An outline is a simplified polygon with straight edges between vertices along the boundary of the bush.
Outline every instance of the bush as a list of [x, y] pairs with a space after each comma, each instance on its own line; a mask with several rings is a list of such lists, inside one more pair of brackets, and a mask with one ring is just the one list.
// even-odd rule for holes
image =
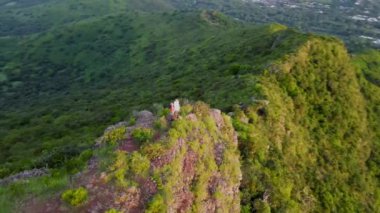
[[204, 117], [209, 115], [209, 107], [206, 103], [198, 101], [194, 104], [193, 109], [194, 112], [197, 116]]
[[150, 166], [150, 162], [148, 158], [144, 156], [137, 152], [134, 152], [131, 157], [130, 163], [131, 171], [136, 175], [145, 177], [148, 174]]
[[11, 174], [11, 170], [9, 168], [5, 167], [0, 167], [0, 178], [2, 178], [6, 177]]
[[165, 148], [164, 147], [161, 143], [157, 142], [158, 143], [152, 143], [142, 148], [142, 153], [148, 157], [150, 159], [154, 159], [160, 156], [165, 152]]
[[63, 200], [73, 206], [78, 206], [82, 204], [87, 200], [88, 196], [88, 191], [83, 187], [81, 187], [75, 190], [73, 189], [68, 190], [63, 193], [61, 197], [62, 199]]
[[166, 117], [162, 116], [162, 117], [156, 120], [154, 124], [154, 127], [159, 130], [166, 130], [168, 127], [168, 123]]
[[136, 118], [132, 116], [129, 120], [128, 123], [129, 126], [132, 126], [136, 124]]
[[192, 105], [188, 104], [187, 105], [183, 105], [181, 108], [180, 113], [181, 116], [185, 116], [191, 113], [193, 109]]
[[271, 211], [271, 209], [268, 203], [258, 199], [256, 201], [255, 199], [254, 206], [255, 210], [258, 212], [266, 213], [270, 213]]
[[117, 184], [123, 187], [127, 187], [131, 184], [126, 180], [126, 174], [129, 169], [129, 164], [128, 166], [129, 161], [126, 153], [122, 151], [116, 151], [115, 154], [115, 158], [113, 163], [110, 167], [111, 174], [110, 177], [114, 179], [115, 179]]
[[153, 197], [153, 199], [149, 202], [148, 207], [149, 208], [145, 211], [148, 213], [157, 213], [166, 212], [166, 207], [163, 197], [159, 194], [158, 194]]
[[90, 149], [88, 149], [84, 151], [80, 154], [79, 159], [83, 162], [87, 162], [93, 155], [93, 151]]
[[122, 211], [117, 210], [113, 208], [108, 210], [104, 213], [121, 213]]
[[118, 127], [105, 133], [104, 138], [108, 143], [115, 144], [119, 141], [125, 138], [126, 128], [124, 127]]
[[143, 143], [148, 141], [152, 139], [153, 137], [153, 131], [151, 129], [145, 128], [137, 128], [133, 130], [132, 135], [133, 139], [140, 143]]
[[79, 156], [71, 159], [65, 162], [64, 167], [66, 170], [68, 174], [74, 174], [78, 172], [83, 169], [86, 165], [88, 160], [92, 157], [93, 153], [92, 150], [88, 149], [88, 150], [83, 151]]

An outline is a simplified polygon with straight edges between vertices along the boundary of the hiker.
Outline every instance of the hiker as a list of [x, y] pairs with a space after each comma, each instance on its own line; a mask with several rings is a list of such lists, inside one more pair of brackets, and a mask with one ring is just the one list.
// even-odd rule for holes
[[176, 114], [177, 112], [177, 115], [179, 115], [180, 109], [180, 104], [178, 99], [177, 98], [174, 102], [174, 109]]
[[171, 120], [174, 120], [175, 112], [175, 107], [173, 103], [170, 103], [170, 110]]
[[175, 120], [178, 119], [179, 116], [180, 106], [178, 99], [177, 98], [174, 102], [170, 103], [170, 113], [171, 117], [170, 115], [171, 120]]

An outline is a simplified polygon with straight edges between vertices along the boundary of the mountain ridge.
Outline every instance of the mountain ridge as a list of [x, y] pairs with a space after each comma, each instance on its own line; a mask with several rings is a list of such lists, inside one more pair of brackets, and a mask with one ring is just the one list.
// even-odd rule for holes
[[[282, 211], [303, 212], [328, 210], [333, 211], [377, 211], [380, 198], [378, 175], [379, 138], [378, 133], [378, 107], [379, 87], [369, 81], [363, 76], [363, 72], [376, 72], [376, 66], [366, 66], [366, 57], [357, 57], [354, 64], [343, 43], [335, 38], [300, 33], [281, 25], [252, 26], [229, 19], [219, 13], [206, 10], [206, 14], [190, 12], [185, 15], [181, 12], [161, 14], [134, 13], [130, 15], [110, 17], [85, 25], [73, 23], [72, 31], [64, 29], [43, 34], [20, 50], [19, 59], [3, 64], [7, 69], [5, 81], [1, 82], [2, 96], [0, 131], [1, 147], [2, 177], [27, 168], [47, 166], [52, 169], [53, 179], [41, 179], [48, 183], [40, 188], [49, 193], [57, 187], [59, 192], [67, 188], [67, 167], [75, 174], [85, 167], [88, 150], [107, 125], [131, 117], [133, 110], [147, 108], [163, 110], [163, 105], [178, 97], [204, 101], [231, 114], [233, 127], [238, 133], [239, 149], [242, 159], [241, 212], [262, 211]], [[2, 201], [23, 197], [28, 190], [38, 194], [43, 193], [21, 182], [2, 189]], [[77, 46], [75, 50], [65, 50], [65, 45]], [[10, 108], [8, 104], [13, 102], [21, 108]], [[151, 103], [162, 103], [151, 107]], [[160, 20], [157, 24], [151, 20]], [[121, 32], [124, 26], [126, 33]], [[54, 85], [58, 81], [63, 84]]]

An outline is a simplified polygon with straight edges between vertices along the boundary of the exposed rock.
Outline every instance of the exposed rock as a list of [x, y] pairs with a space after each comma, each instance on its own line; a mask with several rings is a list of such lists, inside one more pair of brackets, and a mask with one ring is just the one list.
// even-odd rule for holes
[[125, 127], [128, 126], [128, 122], [120, 122], [114, 125], [112, 125], [106, 128], [107, 129], [103, 132], [105, 133], [109, 132], [113, 130], [121, 127]]
[[220, 110], [216, 109], [211, 109], [210, 112], [211, 115], [214, 119], [216, 123], [218, 128], [222, 127], [223, 125], [224, 127], [224, 120]]
[[214, 148], [215, 160], [218, 166], [220, 166], [222, 164], [223, 160], [223, 155], [225, 147], [226, 146], [222, 143], [217, 143]]
[[145, 110], [138, 113], [137, 112], [136, 118], [137, 116], [136, 122], [136, 126], [141, 127], [146, 127], [144, 128], [152, 127], [154, 120], [154, 115], [149, 111], [148, 111]]
[[3, 179], [0, 180], [0, 185], [3, 185], [15, 182], [15, 181], [24, 180], [26, 180], [35, 177], [43, 176], [48, 174], [48, 169], [44, 168], [40, 169], [36, 169], [23, 171], [14, 175], [12, 175]]
[[153, 168], [158, 168], [163, 166], [171, 162], [175, 156], [179, 151], [184, 144], [185, 143], [184, 139], [180, 138], [178, 141], [178, 143], [171, 149], [161, 156], [152, 160], [151, 165], [152, 163]]
[[190, 150], [191, 151], [188, 151], [184, 159], [183, 164], [183, 166], [184, 182], [189, 185], [194, 178], [195, 174], [195, 168], [197, 160], [197, 155], [194, 151]]
[[195, 114], [192, 113], [188, 115], [187, 114], [186, 119], [187, 119], [191, 121], [196, 122], [198, 120]]

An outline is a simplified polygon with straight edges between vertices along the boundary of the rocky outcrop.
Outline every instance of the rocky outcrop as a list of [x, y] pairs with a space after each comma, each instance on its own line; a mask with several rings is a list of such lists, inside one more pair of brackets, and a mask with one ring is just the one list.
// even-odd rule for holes
[[3, 179], [0, 179], [0, 185], [3, 185], [15, 182], [21, 180], [26, 180], [35, 177], [43, 176], [48, 174], [48, 169], [42, 168], [43, 169], [38, 169], [28, 170], [15, 174]]
[[[108, 155], [113, 156], [113, 160], [99, 156], [92, 160], [87, 169], [75, 176], [73, 186], [78, 187], [85, 187], [89, 194], [88, 200], [82, 205], [74, 209], [63, 202], [57, 197], [40, 205], [34, 200], [24, 209], [32, 209], [39, 212], [46, 212], [46, 208], [53, 212], [69, 212], [74, 210], [80, 212], [104, 212], [110, 209], [115, 209], [124, 212], [229, 212], [240, 212], [240, 201], [239, 190], [241, 175], [236, 134], [232, 126], [230, 117], [222, 114], [220, 110], [208, 108], [206, 104], [198, 103], [198, 107], [186, 106], [193, 109], [186, 115], [182, 114], [180, 118], [174, 121], [165, 120], [165, 117], [158, 118], [149, 111], [143, 111], [135, 114], [136, 120], [134, 125], [128, 126], [127, 122], [121, 122], [107, 128], [104, 133], [112, 135], [112, 131], [120, 132], [120, 128], [125, 128], [114, 149], [109, 151]], [[137, 128], [149, 129], [153, 134], [152, 138], [142, 144], [132, 137], [132, 133]], [[106, 141], [108, 137], [102, 137], [96, 149], [106, 148], [111, 144]], [[156, 122], [165, 123], [159, 128], [153, 127]], [[100, 165], [106, 166], [106, 170], [101, 170]]]
[[220, 110], [210, 108], [208, 114], [202, 113], [191, 113], [187, 115], [173, 124], [166, 139], [169, 142], [176, 139], [174, 144], [162, 155], [152, 160], [152, 165], [155, 173], [167, 174], [168, 170], [171, 171], [171, 177], [165, 177], [161, 179], [163, 186], [162, 190], [167, 192], [166, 196], [170, 199], [164, 199], [167, 208], [167, 212], [186, 212], [192, 210], [198, 212], [215, 212], [219, 211], [228, 212], [240, 212], [240, 206], [239, 189], [241, 177], [239, 158], [237, 151], [237, 136], [233, 128], [229, 117], [222, 114]]

